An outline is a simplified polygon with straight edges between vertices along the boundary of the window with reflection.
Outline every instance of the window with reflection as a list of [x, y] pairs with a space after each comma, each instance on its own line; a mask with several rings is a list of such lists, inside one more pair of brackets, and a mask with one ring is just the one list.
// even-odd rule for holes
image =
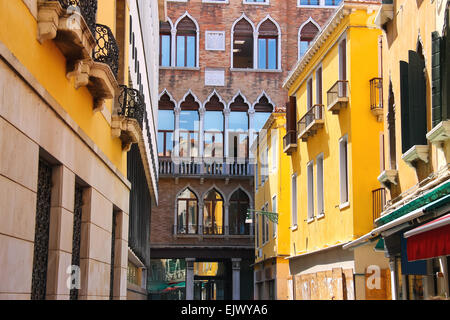
[[250, 225], [245, 223], [247, 211], [250, 207], [249, 205], [250, 201], [247, 195], [243, 190], [239, 189], [234, 193], [230, 199], [229, 216], [229, 230], [231, 235], [250, 235]]
[[197, 46], [196, 42], [197, 34], [197, 29], [195, 24], [189, 17], [185, 17], [177, 24], [176, 47], [176, 67], [196, 67], [196, 50]]
[[220, 235], [224, 234], [223, 225], [224, 216], [223, 213], [223, 198], [217, 190], [213, 189], [206, 195], [204, 199], [203, 222], [203, 233], [206, 235]]
[[190, 93], [181, 104], [181, 110], [179, 118], [179, 156], [182, 158], [193, 158], [199, 156], [199, 112], [198, 114], [199, 105]]
[[262, 129], [269, 118], [274, 109], [273, 105], [265, 94], [262, 95], [262, 96], [255, 105], [254, 126], [255, 134], [259, 137], [259, 133]]
[[159, 101], [159, 105], [158, 116], [159, 119], [158, 124], [158, 157], [171, 157], [172, 155], [174, 144], [174, 112], [175, 104], [166, 92], [161, 97]]
[[267, 20], [259, 27], [258, 48], [258, 69], [278, 69], [278, 30], [275, 24], [271, 20]]
[[178, 222], [177, 220], [178, 232], [180, 234], [197, 234], [198, 228], [198, 200], [196, 196], [190, 189], [186, 189], [178, 196], [177, 201], [177, 214]]
[[204, 118], [204, 157], [211, 158], [222, 159], [224, 155], [224, 117], [223, 113], [224, 105], [216, 94], [214, 94], [205, 105], [206, 112]]
[[249, 155], [249, 124], [248, 111], [249, 107], [244, 98], [240, 95], [238, 95], [230, 106], [231, 111], [229, 117], [229, 147], [228, 153], [230, 157], [237, 159], [248, 159]]
[[171, 27], [169, 22], [161, 22], [160, 25], [160, 66], [162, 66], [167, 67], [171, 65]]
[[319, 31], [318, 27], [312, 22], [310, 21], [302, 27], [300, 31], [299, 48], [299, 58], [303, 57], [307, 50], [308, 50], [309, 46]]
[[233, 68], [253, 68], [253, 54], [254, 50], [253, 29], [252, 25], [246, 20], [243, 17], [235, 26], [233, 30]]

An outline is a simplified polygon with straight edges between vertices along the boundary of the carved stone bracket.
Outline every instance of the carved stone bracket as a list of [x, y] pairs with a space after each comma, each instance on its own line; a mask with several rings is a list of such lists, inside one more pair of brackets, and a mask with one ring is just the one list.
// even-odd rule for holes
[[402, 159], [410, 166], [414, 168], [417, 161], [422, 161], [426, 163], [428, 163], [429, 153], [429, 146], [427, 145], [416, 145], [412, 147], [402, 155]]
[[126, 152], [130, 151], [132, 143], [138, 143], [140, 135], [139, 136], [140, 127], [137, 120], [130, 118], [124, 117], [126, 116], [113, 115], [111, 123], [112, 135], [115, 138], [120, 138], [122, 141], [122, 149]]
[[63, 13], [63, 9], [60, 4], [56, 1], [52, 2], [44, 1], [40, 1], [37, 8], [39, 8], [37, 17], [38, 23], [38, 30], [37, 39], [41, 44], [48, 40], [56, 38], [59, 22], [59, 18]]
[[398, 181], [397, 183], [398, 171], [396, 170], [385, 170], [378, 176], [378, 180], [385, 188], [390, 189], [392, 185], [397, 185]]
[[74, 63], [72, 69], [74, 70], [69, 70], [66, 76], [69, 79], [73, 77], [75, 78], [75, 88], [78, 89], [81, 87], [86, 86], [89, 84], [89, 77], [91, 69], [93, 63], [92, 59], [85, 59], [83, 60], [79, 60]]

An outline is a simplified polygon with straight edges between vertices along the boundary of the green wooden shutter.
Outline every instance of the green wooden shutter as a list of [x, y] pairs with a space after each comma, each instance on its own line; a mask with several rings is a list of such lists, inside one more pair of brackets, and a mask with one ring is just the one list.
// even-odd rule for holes
[[427, 145], [427, 141], [426, 137], [427, 131], [427, 111], [426, 88], [426, 81], [424, 72], [425, 66], [424, 58], [416, 52], [410, 50], [409, 53], [408, 79], [409, 89], [409, 117], [410, 129], [409, 131], [412, 145], [409, 147], [416, 145]]
[[432, 126], [434, 127], [442, 121], [442, 112], [441, 77], [441, 47], [442, 39], [437, 32], [433, 32], [432, 35]]
[[402, 153], [405, 153], [410, 147], [409, 122], [409, 98], [408, 75], [408, 63], [404, 61], [400, 61], [400, 78], [401, 100], [401, 125], [402, 147]]
[[445, 120], [450, 119], [450, 93], [449, 95], [450, 87], [450, 71], [449, 73], [450, 63], [450, 13], [447, 13], [447, 26], [441, 48], [441, 73], [442, 79], [441, 77], [441, 81], [442, 113], [442, 119]]

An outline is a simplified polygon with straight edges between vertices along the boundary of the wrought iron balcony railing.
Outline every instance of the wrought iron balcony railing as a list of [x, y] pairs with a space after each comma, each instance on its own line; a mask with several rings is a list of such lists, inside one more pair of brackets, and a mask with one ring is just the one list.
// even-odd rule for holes
[[374, 221], [380, 217], [382, 212], [384, 211], [384, 207], [386, 204], [386, 189], [384, 188], [380, 188], [372, 191], [373, 211], [373, 221]]
[[328, 110], [333, 112], [333, 114], [339, 113], [340, 109], [347, 106], [349, 99], [349, 91], [348, 84], [349, 84], [347, 80], [339, 80], [327, 91], [327, 102]]
[[283, 138], [283, 151], [289, 155], [297, 148], [297, 134], [296, 130], [291, 130], [287, 132], [287, 133]]
[[378, 109], [382, 109], [383, 107], [383, 79], [381, 78], [374, 78], [370, 80], [370, 104], [371, 110]]
[[[89, 28], [93, 35], [95, 35], [97, 10], [98, 5], [97, 0], [57, 0], [65, 10], [79, 10], [79, 12], [84, 19]], [[51, 1], [53, 0], [46, 0]]]
[[383, 79], [381, 78], [374, 78], [370, 80], [370, 108], [372, 113], [377, 119], [377, 121], [382, 122], [383, 118]]
[[115, 38], [110, 28], [107, 26], [100, 24], [96, 24], [95, 33], [96, 45], [93, 52], [93, 59], [98, 62], [104, 63], [108, 65], [116, 78], [117, 78], [119, 66], [119, 49]]
[[324, 106], [317, 104], [312, 107], [303, 117], [297, 124], [298, 127], [299, 137], [303, 141], [307, 141], [308, 137], [312, 136], [316, 133], [319, 128], [323, 127], [324, 121]]
[[118, 115], [137, 120], [138, 123], [142, 130], [145, 107], [144, 97], [142, 95], [139, 91], [128, 87], [123, 85], [120, 85], [121, 91], [120, 95], [118, 99], [119, 105], [119, 109], [117, 113]]

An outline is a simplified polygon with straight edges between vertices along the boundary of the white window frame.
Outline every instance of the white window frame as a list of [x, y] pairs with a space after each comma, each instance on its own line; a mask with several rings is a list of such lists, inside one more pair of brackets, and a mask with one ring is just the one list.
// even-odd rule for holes
[[247, 0], [243, 0], [243, 4], [254, 5], [270, 5], [270, 0], [266, 0], [263, 2], [251, 2]]
[[271, 168], [272, 173], [276, 173], [278, 165], [278, 131], [276, 130], [271, 130], [271, 151], [272, 159]]
[[202, 3], [207, 3], [222, 4], [229, 4], [229, 0], [202, 0]]
[[[277, 196], [276, 194], [272, 196], [272, 210], [270, 210], [274, 213], [277, 213], [278, 209]], [[278, 230], [277, 225], [278, 224], [273, 222], [272, 224], [273, 228], [273, 238], [276, 238], [277, 236]]]
[[308, 223], [313, 221], [315, 216], [314, 194], [314, 162], [312, 159], [307, 165], [307, 221]]
[[[259, 24], [256, 27], [254, 42], [254, 69], [264, 72], [282, 72], [282, 49], [281, 51], [282, 37], [281, 28], [277, 21], [268, 14], [265, 18], [261, 20]], [[259, 32], [260, 26], [267, 20], [273, 22], [277, 28], [278, 33], [277, 38], [277, 69], [259, 69]]]
[[[322, 63], [318, 65], [314, 72], [315, 81], [314, 79], [315, 87], [315, 104], [319, 104], [319, 100], [323, 103], [322, 104], [324, 103], [324, 98], [323, 94], [324, 90], [323, 85], [323, 70]], [[321, 92], [320, 91], [321, 96], [320, 99], [319, 99], [319, 90], [318, 73], [320, 69], [321, 71], [321, 84], [320, 82]]]
[[297, 208], [298, 210], [297, 195], [298, 192], [297, 187], [297, 175], [295, 172], [291, 177], [291, 224], [292, 224], [291, 228], [292, 230], [296, 230], [298, 225], [298, 217]]
[[[311, 17], [310, 17], [299, 27], [298, 34], [297, 44], [298, 46], [298, 60], [301, 60], [302, 56], [300, 51], [300, 47], [301, 35], [303, 28], [310, 22], [314, 24], [318, 29], [318, 33], [320, 33], [322, 30], [321, 26]], [[312, 7], [310, 6], [306, 6], [307, 7]], [[302, 7], [306, 7], [304, 6], [302, 6]]]
[[[339, 39], [337, 42], [338, 48], [338, 65], [339, 63], [338, 70], [338, 80], [348, 80], [348, 50], [347, 35], [345, 32]], [[341, 45], [344, 41], [345, 43], [345, 52], [346, 50], [345, 59], [345, 69], [346, 79], [342, 79], [343, 77], [342, 73], [344, 70], [342, 69], [341, 60], [341, 54], [342, 56], [341, 49]]]
[[324, 154], [322, 153], [316, 157], [316, 188], [317, 214], [317, 218], [322, 218], [325, 214], [325, 205], [324, 196], [325, 198], [324, 189]]
[[[349, 182], [350, 182], [349, 177], [349, 165], [348, 160], [349, 156], [348, 143], [348, 133], [339, 139], [339, 181], [340, 197], [340, 201], [339, 208], [344, 209], [350, 205], [350, 194], [349, 189], [350, 191]], [[344, 143], [346, 146], [346, 155], [344, 153], [344, 148], [343, 150]], [[346, 158], [346, 162], [344, 164], [343, 158], [344, 154]], [[346, 194], [347, 199], [343, 202], [343, 197], [344, 199]], [[345, 171], [346, 177], [343, 176]], [[344, 184], [345, 180], [347, 182]]]
[[325, 0], [319, 0], [319, 4], [317, 5], [303, 5], [301, 4], [301, 0], [297, 0], [297, 7], [302, 8], [336, 8], [340, 6], [344, 1], [344, 0], [338, 5], [325, 5]]
[[[307, 99], [306, 108], [306, 112], [308, 112], [314, 105], [314, 78], [313, 74], [311, 74], [306, 81], [306, 93]], [[311, 104], [309, 107], [308, 102], [310, 98], [311, 102]], [[311, 87], [311, 90], [309, 90], [309, 87]], [[310, 94], [311, 91], [311, 96]]]

